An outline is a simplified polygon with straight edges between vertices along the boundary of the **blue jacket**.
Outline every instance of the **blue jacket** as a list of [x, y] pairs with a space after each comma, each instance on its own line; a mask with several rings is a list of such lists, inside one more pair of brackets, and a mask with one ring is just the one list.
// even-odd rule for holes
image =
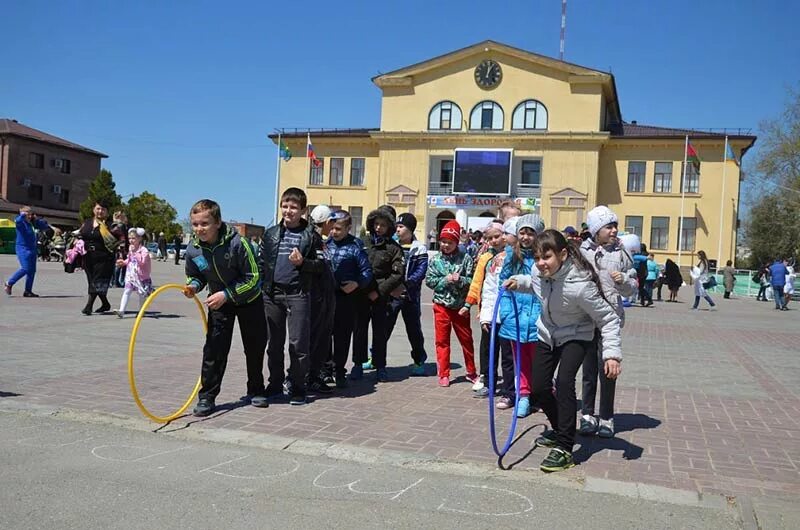
[[[519, 336], [522, 343], [538, 342], [538, 331], [537, 324], [541, 311], [541, 301], [534, 293], [523, 293], [518, 291], [514, 293], [517, 307], [520, 331]], [[506, 258], [499, 276], [499, 284], [517, 274], [532, 275], [537, 275], [539, 271], [535, 270], [533, 254], [531, 250], [523, 250], [523, 262], [519, 263], [513, 257], [513, 248], [506, 246]], [[514, 341], [517, 341], [517, 319], [514, 313], [514, 305], [509, 294], [505, 294], [500, 301], [499, 318], [501, 325], [498, 333], [500, 337]]]
[[781, 261], [776, 260], [769, 268], [771, 276], [771, 285], [774, 287], [781, 287], [781, 290], [784, 286], [786, 281], [786, 275], [788, 274], [788, 270], [784, 263]]
[[24, 250], [36, 252], [37, 244], [37, 237], [34, 229], [42, 231], [50, 228], [47, 222], [42, 219], [35, 219], [32, 223], [27, 221], [24, 215], [20, 214], [15, 218], [16, 228], [16, 251], [19, 255], [21, 250]]
[[428, 267], [428, 256], [426, 246], [418, 240], [414, 239], [409, 248], [401, 244], [404, 251], [406, 265], [404, 283], [408, 299], [414, 301], [419, 301], [421, 297], [421, 292], [422, 284], [425, 279]]
[[647, 256], [643, 254], [637, 254], [633, 256], [633, 266], [637, 273], [637, 277], [640, 282], [640, 287], [644, 287], [642, 282], [646, 279], [646, 275], [642, 275], [642, 270], [643, 266], [646, 270], [647, 262]]
[[647, 274], [646, 281], [654, 281], [658, 278], [659, 270], [658, 266], [654, 260], [648, 259], [646, 263], [647, 269]]
[[364, 289], [372, 283], [373, 278], [372, 269], [362, 241], [349, 234], [342, 240], [337, 242], [332, 237], [327, 240], [327, 247], [335, 279], [339, 286], [348, 281], [354, 281], [358, 283], [360, 288]]

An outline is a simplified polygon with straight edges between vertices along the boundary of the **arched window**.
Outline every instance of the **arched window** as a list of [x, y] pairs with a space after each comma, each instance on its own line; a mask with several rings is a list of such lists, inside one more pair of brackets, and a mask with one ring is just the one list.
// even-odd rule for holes
[[486, 100], [479, 103], [473, 108], [470, 118], [470, 129], [487, 130], [503, 130], [503, 110], [496, 102]]
[[431, 110], [429, 116], [429, 121], [428, 130], [460, 130], [462, 121], [462, 113], [460, 108], [454, 103], [450, 101], [442, 101], [434, 106]]
[[546, 130], [548, 126], [548, 115], [546, 107], [539, 101], [530, 99], [522, 102], [516, 107], [512, 116], [512, 129], [523, 129]]

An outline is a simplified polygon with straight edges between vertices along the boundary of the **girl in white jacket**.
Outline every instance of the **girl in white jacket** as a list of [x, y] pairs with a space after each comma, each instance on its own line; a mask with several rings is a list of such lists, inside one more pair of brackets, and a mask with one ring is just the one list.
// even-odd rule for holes
[[[535, 240], [534, 251], [540, 277], [542, 308], [537, 324], [539, 336], [538, 348], [533, 367], [532, 399], [538, 402], [550, 421], [552, 429], [544, 432], [536, 441], [536, 445], [552, 448], [539, 467], [546, 472], [560, 471], [574, 466], [572, 452], [576, 431], [575, 423], [577, 404], [575, 385], [577, 372], [587, 356], [593, 360], [597, 354], [598, 342], [595, 337], [595, 329], [600, 330], [604, 376], [614, 379], [619, 375], [621, 356], [620, 319], [614, 308], [605, 298], [597, 274], [575, 245], [569, 243], [559, 231], [546, 230]], [[531, 292], [535, 290], [531, 275], [517, 275], [504, 282], [505, 288]], [[553, 377], [558, 367], [557, 394], [552, 395]]]

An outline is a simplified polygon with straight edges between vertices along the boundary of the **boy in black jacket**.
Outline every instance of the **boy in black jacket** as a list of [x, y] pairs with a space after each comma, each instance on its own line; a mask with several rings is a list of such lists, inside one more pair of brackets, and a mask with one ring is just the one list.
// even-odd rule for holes
[[306, 210], [307, 200], [305, 192], [298, 188], [289, 188], [282, 193], [280, 204], [283, 221], [267, 230], [262, 240], [260, 256], [263, 281], [263, 300], [268, 329], [269, 339], [267, 350], [269, 373], [269, 383], [265, 392], [269, 398], [282, 395], [285, 378], [284, 363], [284, 346], [288, 325], [290, 366], [287, 388], [292, 406], [306, 404], [306, 380], [310, 365], [310, 296], [316, 275], [324, 273], [324, 264], [317, 254], [322, 252], [321, 237], [302, 216]]
[[267, 339], [265, 321], [260, 302], [260, 276], [255, 254], [247, 241], [242, 241], [239, 234], [222, 222], [219, 204], [204, 198], [191, 208], [190, 217], [194, 235], [186, 250], [185, 269], [187, 277], [184, 295], [190, 298], [207, 286], [210, 294], [204, 303], [208, 306], [208, 329], [203, 350], [203, 360], [198, 403], [193, 412], [195, 416], [206, 416], [212, 413], [225, 371], [233, 333], [234, 321], [238, 319], [247, 365], [247, 392], [252, 406], [267, 407], [268, 403], [264, 394], [263, 359]]

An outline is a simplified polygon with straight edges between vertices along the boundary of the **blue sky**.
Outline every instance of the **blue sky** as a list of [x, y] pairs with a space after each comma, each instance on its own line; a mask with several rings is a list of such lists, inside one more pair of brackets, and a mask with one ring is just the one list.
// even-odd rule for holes
[[[560, 0], [436, 1], [246, 2], [174, 1], [108, 2], [31, 0], [4, 5], [4, 43], [0, 65], [0, 115], [110, 154], [103, 166], [112, 171], [121, 195], [151, 191], [169, 200], [184, 218], [193, 200], [208, 196], [220, 201], [225, 218], [266, 223], [272, 216], [276, 149], [265, 137], [276, 127], [378, 127], [381, 94], [369, 78], [488, 38], [549, 56], [559, 56]], [[569, 0], [565, 60], [615, 74], [624, 119], [649, 124], [690, 128], [739, 127], [757, 129], [760, 120], [777, 116], [785, 103], [787, 87], [799, 85], [800, 42], [797, 38], [798, 3], [779, 1], [692, 1]]]

